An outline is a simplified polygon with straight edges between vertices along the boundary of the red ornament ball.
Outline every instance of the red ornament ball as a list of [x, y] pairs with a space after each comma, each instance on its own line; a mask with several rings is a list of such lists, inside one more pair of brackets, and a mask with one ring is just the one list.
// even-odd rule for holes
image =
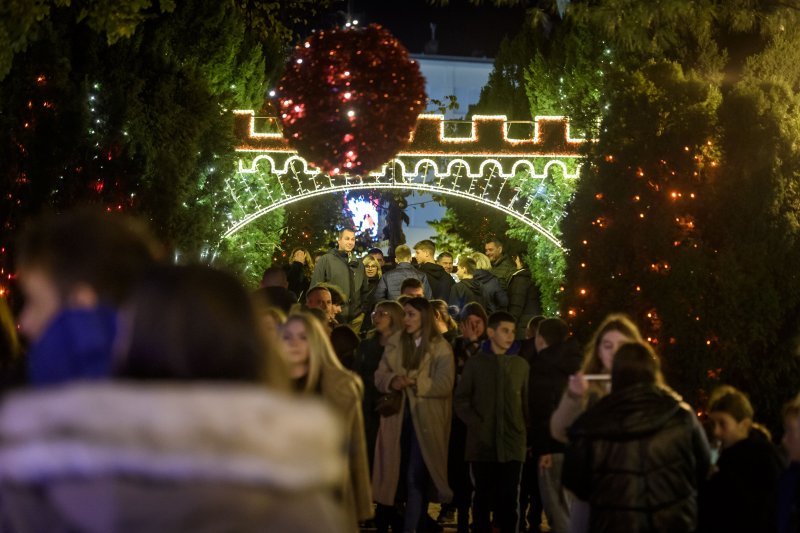
[[417, 118], [426, 105], [425, 81], [416, 62], [410, 58], [407, 50], [387, 31], [376, 24], [361, 28], [356, 27], [317, 32], [296, 48], [279, 83], [274, 96], [284, 134], [290, 145], [312, 164], [328, 174], [365, 174], [390, 160], [408, 140]]

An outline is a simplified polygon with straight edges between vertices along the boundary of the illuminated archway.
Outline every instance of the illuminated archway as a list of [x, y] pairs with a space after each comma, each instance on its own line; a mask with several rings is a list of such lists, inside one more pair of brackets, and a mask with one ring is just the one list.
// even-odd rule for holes
[[[395, 158], [367, 176], [324, 175], [291, 149], [278, 131], [256, 131], [256, 117], [252, 111], [236, 111], [237, 134], [242, 142], [237, 149], [240, 157], [237, 171], [225, 184], [235, 207], [223, 236], [227, 238], [265, 214], [308, 198], [336, 192], [369, 189], [405, 189], [463, 198], [499, 211], [526, 224], [557, 246], [561, 245], [552, 227], [547, 227], [530, 211], [535, 196], [530, 190], [541, 192], [549, 173], [555, 168], [568, 180], [579, 176], [579, 139], [570, 138], [568, 122], [562, 117], [538, 117], [534, 122], [516, 123], [531, 126], [532, 135], [522, 139], [509, 138], [509, 123], [504, 116], [475, 116], [472, 121], [447, 123], [441, 115], [421, 115], [407, 145]], [[469, 136], [448, 136], [446, 131], [448, 124], [471, 127]], [[530, 185], [531, 180], [540, 183], [535, 187], [522, 187], [523, 181]], [[268, 128], [275, 123], [274, 119], [262, 118]]]

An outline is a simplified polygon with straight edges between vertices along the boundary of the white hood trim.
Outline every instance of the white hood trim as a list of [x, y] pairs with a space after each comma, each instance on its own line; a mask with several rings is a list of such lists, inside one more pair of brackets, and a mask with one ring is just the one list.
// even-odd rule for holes
[[180, 481], [203, 480], [260, 485], [289, 490], [297, 490], [336, 485], [342, 478], [345, 466], [343, 432], [339, 421], [329, 409], [318, 402], [281, 395], [256, 386], [205, 384], [160, 384], [118, 383], [80, 384], [50, 390], [20, 393], [9, 397], [0, 408], [0, 480], [19, 482], [37, 482], [61, 478], [125, 475], [161, 480]]

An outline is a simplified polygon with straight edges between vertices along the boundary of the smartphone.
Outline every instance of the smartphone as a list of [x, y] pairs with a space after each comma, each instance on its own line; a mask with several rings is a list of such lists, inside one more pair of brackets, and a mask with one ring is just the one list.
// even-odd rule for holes
[[588, 381], [610, 381], [611, 379], [611, 375], [609, 374], [586, 374], [582, 377]]

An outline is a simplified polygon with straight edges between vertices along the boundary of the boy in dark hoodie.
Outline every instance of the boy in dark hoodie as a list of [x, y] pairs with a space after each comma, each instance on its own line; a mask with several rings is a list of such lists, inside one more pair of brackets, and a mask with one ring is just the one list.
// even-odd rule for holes
[[521, 471], [526, 453], [526, 424], [527, 414], [528, 364], [518, 355], [519, 343], [515, 342], [516, 319], [507, 312], [496, 312], [489, 317], [487, 332], [488, 339], [481, 351], [468, 359], [455, 392], [454, 405], [456, 413], [467, 426], [467, 437], [465, 459], [471, 463], [472, 477], [475, 483], [473, 522], [476, 533], [492, 532], [491, 510], [501, 532], [517, 532], [519, 519], [518, 499]]
[[559, 318], [547, 318], [539, 323], [535, 339], [535, 353], [529, 354], [528, 360], [530, 367], [529, 408], [531, 412], [528, 441], [532, 459], [539, 463], [538, 480], [543, 506], [552, 531], [559, 533], [567, 531], [569, 519], [569, 504], [561, 483], [561, 475], [564, 457], [564, 445], [553, 439], [550, 434], [549, 425], [551, 415], [558, 405], [570, 375], [578, 371], [581, 365], [582, 357], [578, 343], [569, 336], [567, 324]]
[[418, 270], [424, 273], [430, 286], [432, 295], [432, 299], [438, 299], [447, 301], [451, 292], [451, 288], [455, 282], [448, 272], [440, 265], [435, 262], [435, 246], [433, 242], [429, 240], [423, 240], [414, 245], [415, 256]]
[[447, 299], [448, 305], [453, 305], [463, 309], [468, 303], [477, 302], [485, 309], [486, 302], [483, 296], [480, 283], [472, 277], [477, 269], [475, 261], [467, 256], [460, 256], [456, 268], [459, 281], [453, 285]]

